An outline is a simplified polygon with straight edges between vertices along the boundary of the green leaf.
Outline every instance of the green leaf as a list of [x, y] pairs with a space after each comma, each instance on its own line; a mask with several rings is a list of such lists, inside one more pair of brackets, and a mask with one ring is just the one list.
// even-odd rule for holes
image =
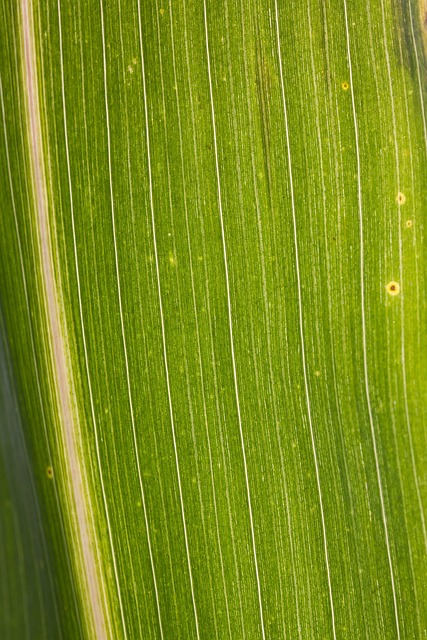
[[419, 639], [427, 637], [427, 367], [425, 223], [427, 195], [426, 27], [424, 3], [418, 0], [287, 0], [92, 0], [67, 3], [63, 0], [1, 0], [0, 5], [0, 348], [0, 554], [1, 562], [0, 637], [5, 638], [108, 638]]

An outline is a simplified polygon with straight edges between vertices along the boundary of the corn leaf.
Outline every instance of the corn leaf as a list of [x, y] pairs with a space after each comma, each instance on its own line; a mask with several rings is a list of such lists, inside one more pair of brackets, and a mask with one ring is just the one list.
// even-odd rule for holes
[[0, 562], [0, 637], [7, 639], [334, 639], [419, 639], [427, 637], [427, 320], [426, 313], [427, 115], [426, 6], [420, 0], [90, 0], [0, 0]]

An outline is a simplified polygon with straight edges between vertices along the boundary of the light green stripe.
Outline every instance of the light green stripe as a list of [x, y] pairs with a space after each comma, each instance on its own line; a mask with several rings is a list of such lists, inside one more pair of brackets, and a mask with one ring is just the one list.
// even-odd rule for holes
[[55, 389], [58, 405], [58, 426], [61, 430], [59, 435], [62, 443], [63, 465], [64, 473], [66, 504], [71, 527], [74, 561], [79, 585], [81, 601], [88, 632], [98, 638], [106, 638], [106, 628], [98, 581], [98, 571], [93, 553], [93, 543], [88, 520], [91, 508], [83, 477], [78, 440], [79, 424], [72, 379], [70, 379], [70, 372], [66, 330], [61, 324], [61, 316], [64, 316], [62, 295], [55, 280], [51, 247], [51, 229], [49, 223], [47, 186], [43, 144], [35, 41], [33, 8], [31, 0], [21, 0], [23, 85], [26, 100], [27, 127], [30, 155], [30, 162], [35, 212], [35, 231], [39, 247], [41, 263], [40, 267], [43, 283], [46, 323], [50, 333], [49, 340]]

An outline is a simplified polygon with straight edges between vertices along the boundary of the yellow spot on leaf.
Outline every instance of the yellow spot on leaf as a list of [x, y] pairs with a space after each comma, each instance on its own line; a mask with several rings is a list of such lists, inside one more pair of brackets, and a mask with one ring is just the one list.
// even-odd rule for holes
[[400, 291], [400, 284], [394, 281], [390, 281], [386, 286], [386, 289], [389, 295], [394, 296], [398, 295]]
[[341, 86], [344, 91], [347, 91], [349, 88], [349, 83], [347, 81], [343, 81]]
[[317, 370], [314, 375], [317, 377], [320, 377], [321, 373], [321, 372]]
[[405, 224], [407, 228], [413, 227], [412, 226], [413, 224], [412, 220], [408, 219], [410, 220], [407, 220]]
[[163, 16], [165, 12], [165, 9], [163, 8], [160, 9], [160, 14]]
[[177, 265], [177, 261], [176, 257], [172, 251], [170, 252], [169, 253], [169, 264], [174, 267]]
[[403, 193], [399, 192], [397, 196], [397, 201], [399, 205], [403, 205], [406, 201], [406, 197]]
[[49, 479], [52, 479], [53, 477], [53, 470], [52, 466], [48, 466], [46, 470], [46, 474]]

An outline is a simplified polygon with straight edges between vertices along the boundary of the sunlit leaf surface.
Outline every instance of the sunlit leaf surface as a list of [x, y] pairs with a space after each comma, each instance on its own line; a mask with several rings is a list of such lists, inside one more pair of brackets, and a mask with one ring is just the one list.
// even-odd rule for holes
[[0, 633], [1, 639], [199, 639], [402, 640], [427, 638], [427, 319], [426, 315], [427, 103], [426, 19], [422, 0], [22, 0], [0, 0], [0, 303], [1, 307], [0, 418]]

